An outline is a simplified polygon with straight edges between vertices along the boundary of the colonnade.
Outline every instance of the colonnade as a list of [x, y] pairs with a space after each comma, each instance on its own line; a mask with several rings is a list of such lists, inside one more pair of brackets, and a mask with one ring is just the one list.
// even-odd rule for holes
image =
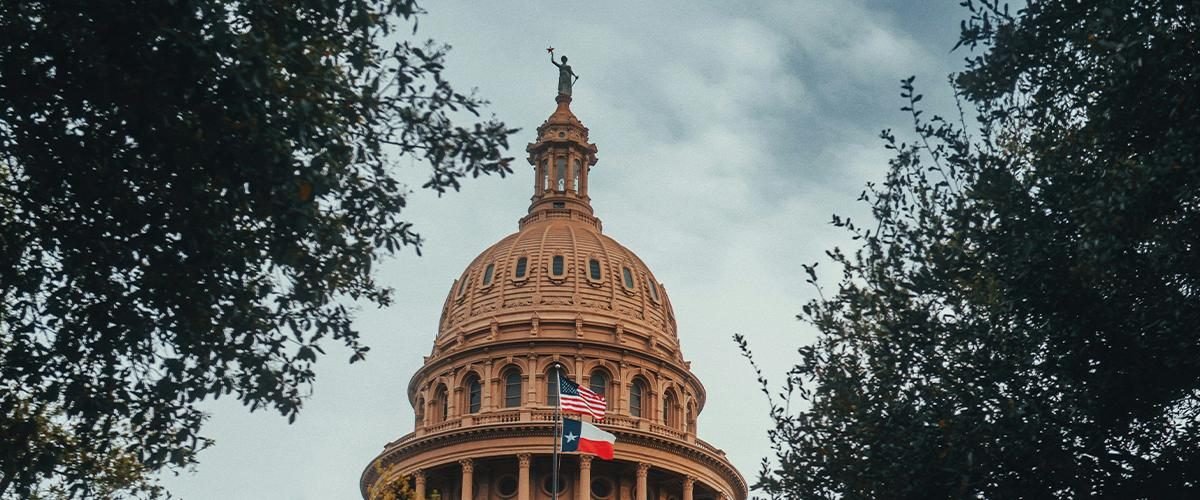
[[[532, 455], [528, 453], [516, 454], [518, 462], [517, 491], [515, 500], [531, 500], [531, 471]], [[579, 455], [577, 500], [591, 500], [591, 473], [593, 456], [588, 455]], [[467, 458], [458, 461], [461, 468], [461, 499], [474, 499], [474, 459]], [[651, 465], [645, 462], [636, 464], [635, 500], [648, 500], [648, 478]], [[426, 500], [426, 474], [423, 469], [412, 472], [414, 483], [414, 492], [417, 500]], [[682, 483], [682, 500], [694, 500], [695, 478], [691, 476], [685, 476]], [[729, 498], [722, 492], [719, 497], [723, 500]]]

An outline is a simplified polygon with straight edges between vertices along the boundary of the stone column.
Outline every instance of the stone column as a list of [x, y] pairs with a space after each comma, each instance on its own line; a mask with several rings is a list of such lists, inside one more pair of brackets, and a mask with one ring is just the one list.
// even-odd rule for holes
[[490, 411], [495, 409], [492, 391], [494, 390], [493, 381], [493, 362], [489, 360], [484, 363], [484, 372], [481, 381], [481, 406], [483, 411]]
[[527, 453], [517, 454], [519, 464], [518, 485], [517, 500], [531, 500], [530, 491], [530, 471], [531, 455]]
[[537, 390], [539, 385], [538, 380], [538, 375], [536, 361], [538, 356], [530, 354], [527, 359], [526, 374], [528, 383], [526, 385], [526, 395], [522, 406], [526, 406], [534, 404], [538, 404], [537, 395]]
[[636, 476], [637, 480], [636, 485], [636, 500], [648, 500], [647, 478], [650, 467], [650, 464], [646, 463], [639, 463], [637, 466]]
[[473, 500], [474, 496], [473, 491], [473, 486], [474, 482], [473, 477], [473, 459], [466, 459], [458, 460], [462, 468], [461, 489], [461, 500]]
[[683, 482], [682, 500], [693, 500], [693, 494], [694, 488], [695, 478], [691, 476], [686, 476]]
[[426, 476], [423, 470], [415, 470], [413, 474], [415, 486], [415, 495], [418, 500], [425, 500], [425, 496]]
[[591, 476], [591, 465], [593, 457], [590, 455], [579, 455], [579, 484], [577, 496], [579, 500], [591, 500], [590, 490]]

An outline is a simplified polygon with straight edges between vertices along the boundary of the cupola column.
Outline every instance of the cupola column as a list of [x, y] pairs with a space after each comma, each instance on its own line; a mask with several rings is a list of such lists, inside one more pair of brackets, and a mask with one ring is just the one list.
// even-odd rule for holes
[[592, 455], [579, 455], [579, 475], [578, 500], [591, 500], [590, 489], [591, 491], [591, 475]]
[[647, 477], [650, 464], [646, 463], [640, 463], [637, 465], [636, 478], [636, 500], [647, 500], [648, 496]]
[[473, 459], [463, 459], [459, 461], [462, 468], [461, 487], [461, 498], [464, 500], [474, 500], [473, 487], [474, 483], [473, 474]]
[[518, 483], [517, 500], [531, 500], [530, 493], [530, 470], [531, 454], [525, 453], [517, 454], [518, 462]]
[[415, 497], [420, 500], [424, 500], [425, 498], [426, 476], [424, 470], [418, 470], [413, 473], [415, 487]]

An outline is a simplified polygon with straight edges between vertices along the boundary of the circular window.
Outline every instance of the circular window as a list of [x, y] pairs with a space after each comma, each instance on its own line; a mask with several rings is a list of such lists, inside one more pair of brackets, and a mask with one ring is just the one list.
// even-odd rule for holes
[[600, 498], [609, 498], [613, 493], [614, 488], [612, 482], [605, 478], [597, 478], [592, 480], [590, 487], [593, 497]]
[[[553, 477], [548, 475], [544, 478], [542, 486], [545, 493], [553, 495], [554, 491]], [[559, 475], [559, 487], [558, 491], [560, 494], [565, 491], [568, 484], [563, 476]]]
[[518, 486], [518, 482], [515, 476], [507, 475], [499, 478], [496, 485], [496, 490], [499, 495], [503, 497], [511, 497], [516, 494]]

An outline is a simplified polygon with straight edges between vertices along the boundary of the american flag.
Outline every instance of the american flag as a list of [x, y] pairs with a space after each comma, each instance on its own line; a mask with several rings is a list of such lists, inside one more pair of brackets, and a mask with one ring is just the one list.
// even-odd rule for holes
[[560, 395], [559, 399], [562, 410], [590, 415], [596, 420], [603, 420], [607, 405], [604, 397], [565, 378], [560, 378], [559, 382], [560, 388]]

